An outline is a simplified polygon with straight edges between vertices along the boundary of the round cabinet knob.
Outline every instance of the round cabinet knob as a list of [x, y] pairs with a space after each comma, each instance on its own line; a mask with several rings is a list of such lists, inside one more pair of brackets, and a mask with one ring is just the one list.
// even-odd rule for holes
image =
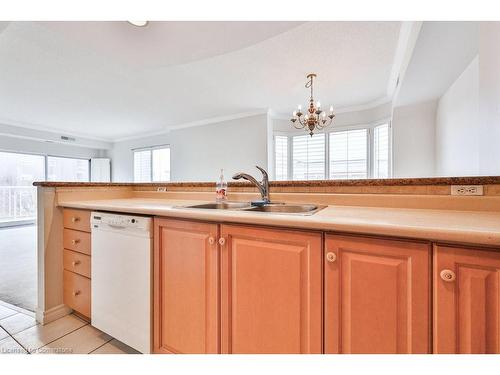
[[73, 245], [75, 245], [79, 243], [80, 241], [80, 239], [74, 239], [71, 241]]
[[73, 267], [74, 267], [80, 264], [81, 262], [78, 260], [72, 262]]
[[71, 221], [74, 223], [78, 222], [80, 219], [79, 217], [72, 217]]
[[328, 262], [332, 263], [336, 261], [337, 257], [335, 253], [333, 252], [329, 252], [326, 254], [326, 258]]
[[456, 275], [454, 271], [447, 269], [445, 269], [440, 272], [440, 276], [443, 281], [450, 282], [454, 281], [456, 279]]
[[74, 291], [73, 294], [75, 296], [77, 296], [81, 294], [81, 291], [77, 290], [79, 291]]
[[215, 240], [214, 237], [209, 237], [208, 240], [209, 244], [211, 245], [215, 244]]
[[226, 241], [225, 238], [222, 237], [218, 239], [220, 240], [218, 241], [221, 246], [224, 246]]

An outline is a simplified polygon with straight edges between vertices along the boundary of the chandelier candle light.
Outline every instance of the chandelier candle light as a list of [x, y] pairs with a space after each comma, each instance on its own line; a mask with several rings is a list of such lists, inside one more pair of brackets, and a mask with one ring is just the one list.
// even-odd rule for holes
[[317, 130], [321, 130], [331, 124], [335, 115], [333, 112], [333, 106], [330, 106], [330, 110], [328, 115], [322, 109], [319, 100], [315, 105], [313, 97], [313, 80], [318, 75], [311, 73], [307, 75], [308, 82], [305, 85], [306, 88], [310, 88], [310, 100], [306, 114], [302, 113], [302, 109], [301, 105], [298, 106], [298, 110], [293, 112], [293, 116], [291, 119], [292, 125], [297, 129], [306, 129], [312, 138], [315, 129]]

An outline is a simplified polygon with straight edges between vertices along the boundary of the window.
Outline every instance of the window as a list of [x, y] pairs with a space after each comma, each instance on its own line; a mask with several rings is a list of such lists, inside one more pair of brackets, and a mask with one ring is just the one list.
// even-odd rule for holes
[[330, 155], [330, 179], [363, 179], [368, 177], [368, 148], [367, 150], [368, 132], [367, 128], [366, 129], [350, 130], [330, 133], [329, 151]]
[[384, 124], [374, 128], [374, 155], [373, 178], [385, 178], [389, 177], [389, 128], [388, 124]]
[[160, 149], [153, 149], [152, 153], [153, 159], [153, 181], [170, 181], [170, 148], [162, 148]]
[[81, 182], [89, 182], [89, 159], [83, 159], [47, 156], [47, 181], [58, 181]]
[[151, 156], [151, 150], [144, 150], [140, 151], [134, 151], [134, 182], [151, 182], [151, 163], [152, 165]]
[[325, 134], [314, 134], [312, 137], [308, 135], [294, 136], [292, 145], [293, 155], [292, 159], [293, 177], [294, 180], [310, 180], [325, 179]]
[[274, 179], [279, 180], [291, 179], [296, 180], [335, 179], [350, 179], [387, 178], [391, 177], [391, 130], [390, 123], [385, 123], [373, 125], [358, 126], [326, 133], [313, 134], [313, 138], [306, 134], [300, 135], [275, 135], [274, 139], [275, 171]]
[[18, 224], [24, 220], [34, 220], [36, 216], [36, 188], [31, 184], [35, 181], [43, 181], [45, 178], [45, 157], [42, 155], [35, 155], [4, 152], [0, 152], [0, 226]]
[[275, 180], [288, 180], [288, 136], [275, 136]]
[[162, 147], [160, 148], [153, 148], [137, 150], [134, 151], [134, 182], [151, 182], [170, 181], [170, 147]]

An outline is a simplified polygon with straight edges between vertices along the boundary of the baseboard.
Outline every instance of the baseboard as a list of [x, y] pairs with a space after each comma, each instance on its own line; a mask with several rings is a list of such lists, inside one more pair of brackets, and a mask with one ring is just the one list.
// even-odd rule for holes
[[29, 316], [35, 317], [35, 313], [33, 312], [18, 306], [13, 305], [4, 301], [1, 301], [0, 299], [0, 306], [3, 306], [10, 309]]
[[61, 304], [50, 309], [46, 311], [42, 311], [37, 308], [36, 315], [36, 320], [43, 325], [51, 322], [70, 314], [72, 310], [65, 305]]

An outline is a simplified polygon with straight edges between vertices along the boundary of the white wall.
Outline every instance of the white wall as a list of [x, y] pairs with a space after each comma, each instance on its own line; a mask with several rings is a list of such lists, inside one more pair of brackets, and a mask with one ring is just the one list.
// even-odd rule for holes
[[439, 100], [436, 115], [436, 138], [435, 142], [436, 158], [436, 175], [441, 176], [466, 176], [479, 174], [479, 137], [488, 138], [487, 133], [479, 135], [478, 98], [479, 82], [478, 78], [479, 70], [479, 58], [476, 57], [443, 95]]
[[435, 172], [435, 154], [434, 150], [435, 134], [435, 127], [436, 101], [429, 101], [427, 102], [419, 103], [398, 107], [394, 109], [392, 123], [393, 149], [393, 177], [399, 178], [422, 177], [427, 177], [434, 176]]
[[111, 152], [113, 165], [112, 172], [114, 182], [120, 182], [133, 181], [133, 149], [157, 145], [170, 145], [171, 151], [171, 181], [215, 181], [219, 175], [220, 168], [224, 168], [227, 181], [236, 172], [245, 171], [251, 174], [258, 174], [255, 164], [267, 168], [268, 151], [267, 146], [268, 118], [267, 114], [253, 116], [211, 124], [174, 130], [163, 135], [115, 143]]
[[[419, 107], [419, 104], [395, 108], [393, 118], [394, 173], [395, 177], [407, 177], [431, 175], [432, 160], [427, 156], [433, 155], [428, 146], [434, 142], [435, 166], [434, 174], [438, 176], [493, 175], [500, 175], [500, 55], [497, 50], [500, 43], [500, 22], [481, 22], [479, 30], [479, 42], [478, 54], [438, 100], [435, 118], [435, 133], [434, 137], [429, 133], [432, 129], [432, 108]], [[421, 133], [415, 130], [422, 129]]]
[[482, 175], [500, 175], [500, 55], [499, 51], [500, 41], [500, 22], [481, 22], [480, 30], [479, 53], [479, 114], [480, 112], [478, 135], [479, 133], [479, 169], [478, 173]]

